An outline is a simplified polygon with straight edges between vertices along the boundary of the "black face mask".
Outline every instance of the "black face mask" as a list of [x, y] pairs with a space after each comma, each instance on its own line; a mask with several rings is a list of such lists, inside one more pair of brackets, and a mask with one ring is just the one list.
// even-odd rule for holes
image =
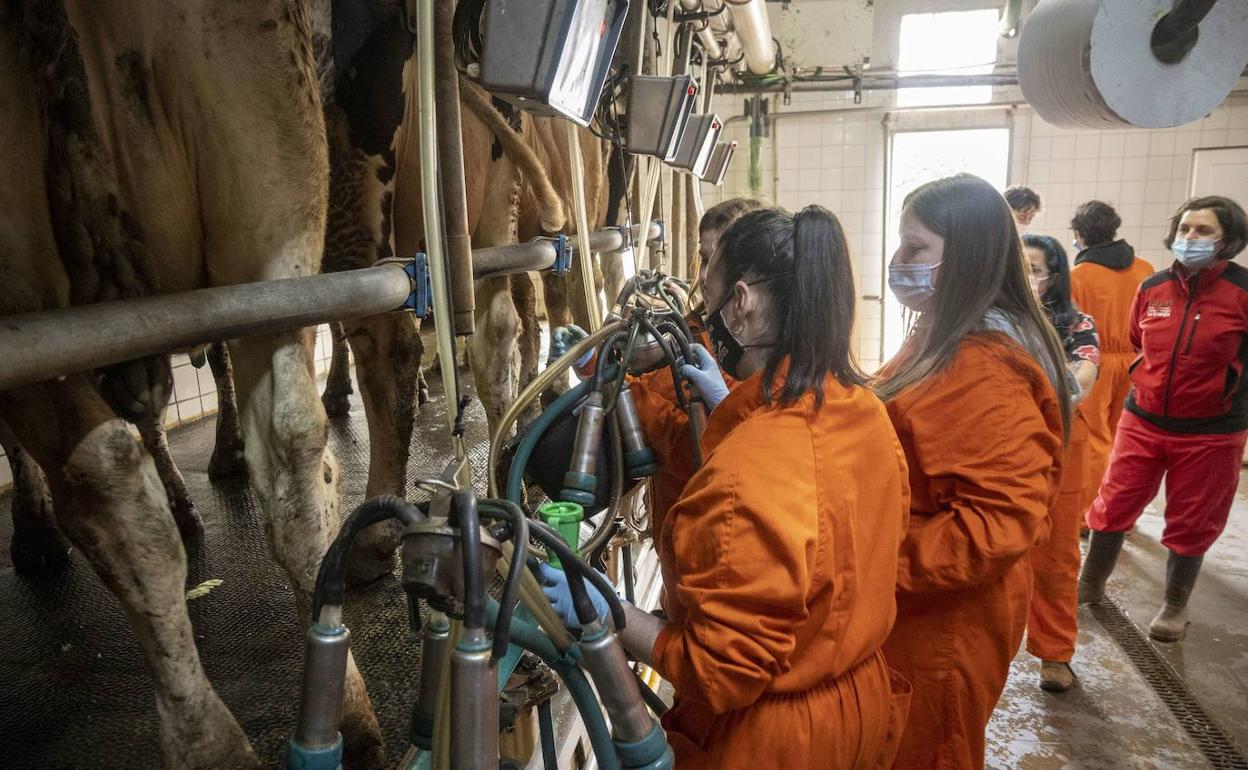
[[745, 352], [746, 348], [730, 331], [721, 311], [731, 297], [731, 294], [719, 307], [708, 315], [706, 319], [706, 327], [713, 350], [712, 351], [723, 372], [737, 380], [741, 379], [736, 368]]
[[[732, 293], [712, 312], [706, 317], [706, 327], [715, 357], [722, 371], [737, 380], [743, 379], [738, 372], [737, 367], [748, 348], [763, 347], [772, 347], [772, 343], [744, 345], [730, 330], [722, 312], [723, 308], [732, 297]], [[785, 272], [745, 284], [751, 286], [767, 282], [789, 274]]]

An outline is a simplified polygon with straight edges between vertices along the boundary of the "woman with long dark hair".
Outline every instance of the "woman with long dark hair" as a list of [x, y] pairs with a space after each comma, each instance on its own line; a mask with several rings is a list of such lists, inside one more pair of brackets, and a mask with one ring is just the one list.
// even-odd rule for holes
[[[704, 461], [666, 517], [657, 543], [665, 591], [666, 621], [627, 605], [626, 649], [674, 685], [676, 705], [662, 718], [680, 769], [780, 767], [789, 770], [889, 766], [904, 719], [909, 686], [889, 669], [880, 650], [894, 619], [898, 551], [908, 509], [904, 461], [884, 406], [865, 384], [850, 350], [856, 292], [849, 253], [839, 221], [827, 211], [813, 205], [794, 215], [773, 208], [745, 214], [725, 230], [708, 266], [706, 285], [707, 327], [715, 354], [703, 357], [693, 379], [710, 387], [721, 369], [740, 382], [711, 411], [701, 445]], [[556, 608], [570, 607], [565, 581], [550, 573], [546, 590]], [[671, 429], [659, 414], [640, 409], [648, 436]]]
[[[1077, 583], [1080, 561], [1079, 532], [1083, 514], [1089, 447], [1089, 423], [1081, 407], [1076, 409], [1063, 459], [1059, 493], [1050, 511], [1051, 530], [1047, 541], [1029, 554], [1034, 574], [1034, 588], [1027, 625], [1027, 651], [1040, 660], [1040, 688], [1053, 692], [1064, 692], [1072, 686], [1075, 678], [1071, 666], [1077, 635]], [[1023, 238], [1024, 253], [1030, 266], [1031, 285], [1061, 341], [1075, 385], [1074, 401], [1081, 403], [1096, 381], [1100, 363], [1100, 347], [1094, 320], [1075, 305], [1071, 296], [1071, 272], [1066, 252], [1054, 237], [1027, 234]]]
[[912, 682], [915, 694], [895, 768], [983, 767], [985, 727], [1003, 688], [1026, 625], [1032, 578], [1027, 553], [1048, 535], [1048, 511], [1056, 493], [1064, 433], [1072, 406], [1061, 343], [1031, 290], [1015, 224], [1004, 198], [984, 180], [964, 173], [920, 186], [905, 199], [900, 227], [901, 244], [889, 267], [889, 284], [902, 303], [919, 315], [910, 335], [877, 383], [907, 458], [911, 493], [910, 521], [899, 562], [897, 622], [884, 648], [888, 661]]

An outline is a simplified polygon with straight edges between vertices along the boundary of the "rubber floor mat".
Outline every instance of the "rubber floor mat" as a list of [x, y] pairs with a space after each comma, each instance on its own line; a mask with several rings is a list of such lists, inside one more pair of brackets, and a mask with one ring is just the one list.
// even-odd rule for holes
[[[9, 558], [11, 494], [0, 497], [0, 616], [5, 638], [0, 646], [0, 764], [7, 768], [159, 768], [157, 720], [151, 682], [119, 605], [77, 550], [67, 570], [58, 576], [34, 580], [15, 575]], [[206, 527], [202, 537], [188, 545], [188, 589], [212, 578], [223, 581], [215, 590], [188, 603], [198, 649], [209, 679], [242, 726], [267, 767], [280, 767], [296, 717], [302, 662], [302, 637], [289, 584], [270, 554], [258, 503], [244, 482], [209, 483], [205, 470], [212, 452], [215, 417], [170, 432], [171, 448]], [[419, 649], [408, 628], [405, 598], [394, 575], [349, 595], [345, 618], [353, 634], [352, 647], [378, 714], [390, 759], [396, 761], [407, 747], [405, 732], [418, 681]], [[343, 516], [363, 499], [368, 465], [367, 431], [361, 402], [355, 396], [349, 416], [331, 423], [331, 442], [343, 475]], [[409, 479], [438, 475], [451, 457], [444, 401], [435, 389], [433, 402], [421, 407], [413, 437]], [[468, 409], [466, 434], [479, 487], [484, 477], [488, 439], [481, 405], [474, 401]]]

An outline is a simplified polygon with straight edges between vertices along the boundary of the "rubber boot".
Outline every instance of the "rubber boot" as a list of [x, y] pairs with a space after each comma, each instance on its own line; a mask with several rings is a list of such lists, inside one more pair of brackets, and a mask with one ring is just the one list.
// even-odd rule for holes
[[1085, 604], [1098, 601], [1104, 597], [1106, 583], [1113, 570], [1126, 535], [1126, 532], [1106, 532], [1091, 530], [1089, 537], [1089, 546], [1078, 581], [1078, 604]]
[[1166, 586], [1163, 606], [1151, 622], [1149, 632], [1150, 637], [1161, 642], [1177, 642], [1184, 638], [1188, 621], [1187, 604], [1201, 568], [1203, 556], [1188, 557], [1179, 555], [1171, 551], [1168, 557], [1166, 571]]

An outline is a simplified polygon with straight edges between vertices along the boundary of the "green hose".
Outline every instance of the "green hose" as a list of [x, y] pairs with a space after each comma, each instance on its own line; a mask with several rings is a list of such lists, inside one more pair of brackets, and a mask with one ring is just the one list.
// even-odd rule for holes
[[[584, 673], [571, 655], [559, 652], [551, 640], [536, 627], [520, 618], [513, 616], [511, 623], [511, 642], [533, 653], [558, 674], [572, 697], [584, 721], [587, 733], [599, 767], [605, 770], [622, 770], [612, 739], [593, 689]], [[491, 623], [496, 622], [499, 605], [491, 598], [486, 609]]]

